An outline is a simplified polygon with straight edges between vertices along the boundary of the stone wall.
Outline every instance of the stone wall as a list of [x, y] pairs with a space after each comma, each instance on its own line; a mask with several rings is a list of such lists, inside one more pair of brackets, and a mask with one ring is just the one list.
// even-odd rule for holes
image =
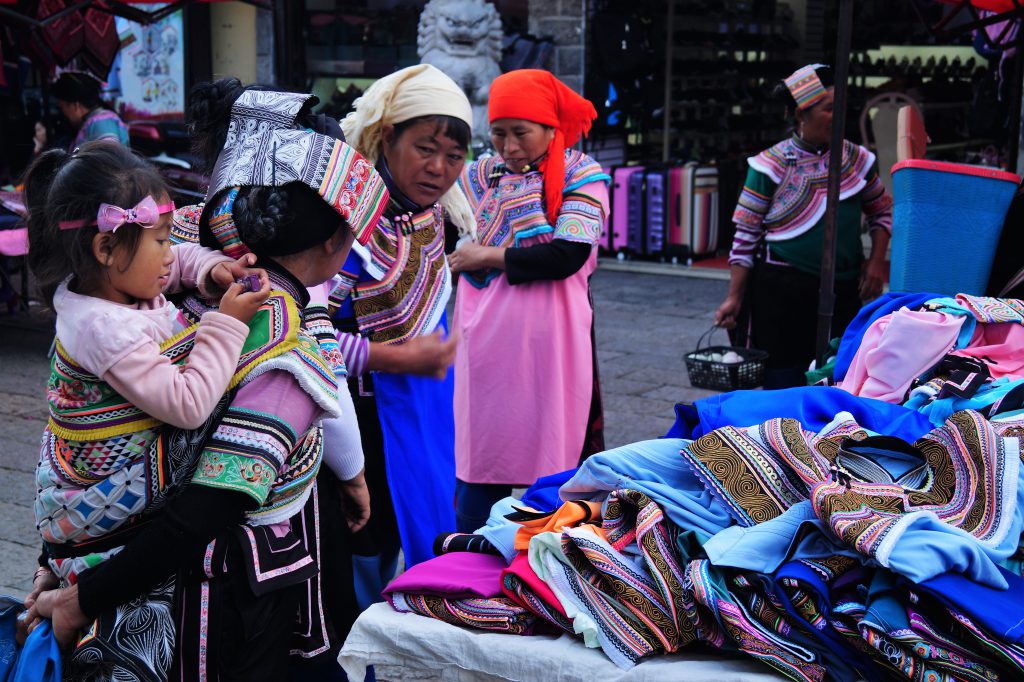
[[529, 0], [528, 9], [528, 32], [539, 38], [549, 37], [553, 39], [555, 47], [550, 62], [545, 66], [570, 87], [581, 93], [583, 92], [584, 72], [584, 15], [586, 0]]

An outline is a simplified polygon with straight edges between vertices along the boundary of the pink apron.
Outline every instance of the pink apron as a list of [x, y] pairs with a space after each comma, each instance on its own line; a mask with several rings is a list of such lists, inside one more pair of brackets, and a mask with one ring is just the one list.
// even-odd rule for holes
[[531, 484], [538, 478], [577, 466], [587, 427], [593, 384], [591, 333], [593, 314], [589, 300], [587, 279], [596, 267], [596, 249], [581, 270], [564, 280], [533, 282], [511, 286], [501, 274], [480, 290], [464, 280], [458, 283], [454, 323], [461, 335], [455, 359], [456, 471], [458, 479], [472, 483]]

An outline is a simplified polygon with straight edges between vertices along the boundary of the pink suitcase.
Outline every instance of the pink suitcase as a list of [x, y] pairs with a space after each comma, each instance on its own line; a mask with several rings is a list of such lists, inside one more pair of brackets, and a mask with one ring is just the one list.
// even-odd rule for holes
[[692, 161], [681, 168], [673, 169], [669, 181], [669, 202], [671, 213], [666, 234], [666, 255], [674, 260], [689, 259], [713, 254], [717, 248], [719, 200], [717, 167], [711, 166], [700, 166]]

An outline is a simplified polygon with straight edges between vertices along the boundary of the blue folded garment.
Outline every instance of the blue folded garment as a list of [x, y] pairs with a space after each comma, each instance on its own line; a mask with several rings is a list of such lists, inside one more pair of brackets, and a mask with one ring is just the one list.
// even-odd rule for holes
[[839, 388], [815, 386], [771, 391], [750, 390], [729, 392], [696, 401], [693, 405], [676, 405], [677, 420], [665, 438], [684, 438], [695, 439], [724, 426], [745, 427], [757, 425], [774, 418], [793, 418], [798, 420], [806, 430], [818, 431], [831, 422], [839, 412], [849, 412], [858, 424], [870, 431], [893, 436], [912, 442], [934, 428], [927, 416], [901, 406], [867, 398], [861, 398]]

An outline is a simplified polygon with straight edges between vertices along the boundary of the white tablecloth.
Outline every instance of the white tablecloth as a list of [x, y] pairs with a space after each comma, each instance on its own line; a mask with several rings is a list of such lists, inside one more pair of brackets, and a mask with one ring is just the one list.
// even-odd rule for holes
[[395, 612], [387, 604], [375, 604], [358, 618], [338, 658], [351, 680], [362, 682], [367, 665], [374, 665], [378, 680], [442, 680], [446, 682], [489, 682], [511, 680], [525, 682], [665, 682], [674, 680], [726, 682], [774, 682], [784, 679], [765, 666], [752, 660], [688, 653], [680, 653], [647, 659], [629, 671], [618, 669], [599, 649], [587, 649], [580, 640], [567, 636], [517, 636], [456, 627], [437, 620], [412, 614]]

